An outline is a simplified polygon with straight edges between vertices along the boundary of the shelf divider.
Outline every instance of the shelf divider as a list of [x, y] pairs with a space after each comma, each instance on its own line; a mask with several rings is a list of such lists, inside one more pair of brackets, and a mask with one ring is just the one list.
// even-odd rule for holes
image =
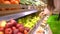
[[25, 10], [26, 11], [22, 10], [24, 11], [19, 10], [22, 11], [14, 14], [13, 14], [2, 16], [0, 16], [0, 20], [7, 20], [7, 21], [11, 19], [11, 18], [16, 19], [27, 15], [38, 12], [36, 9], [27, 10], [29, 9]]

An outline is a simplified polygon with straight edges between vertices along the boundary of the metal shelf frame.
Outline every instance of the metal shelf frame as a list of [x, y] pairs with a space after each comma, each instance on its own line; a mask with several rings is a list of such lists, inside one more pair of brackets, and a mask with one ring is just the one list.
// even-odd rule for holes
[[7, 20], [7, 21], [13, 18], [14, 19], [15, 19], [26, 16], [27, 15], [38, 12], [36, 9], [32, 9], [34, 10], [28, 10], [18, 13], [9, 15], [3, 16], [0, 17], [0, 20]]

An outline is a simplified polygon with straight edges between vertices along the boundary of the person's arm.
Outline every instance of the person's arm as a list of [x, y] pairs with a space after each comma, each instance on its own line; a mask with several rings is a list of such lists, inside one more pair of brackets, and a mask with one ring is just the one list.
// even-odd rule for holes
[[43, 16], [47, 14], [51, 14], [49, 13], [54, 10], [55, 6], [54, 5], [54, 1], [52, 0], [47, 0], [47, 6], [44, 10], [44, 11], [39, 14], [42, 16]]
[[47, 15], [50, 15], [50, 12], [47, 7], [46, 9], [45, 7], [44, 11], [43, 11], [39, 14], [42, 18], [43, 17]]
[[60, 19], [60, 0], [54, 0], [54, 3], [56, 11], [58, 11], [59, 13], [58, 21]]
[[47, 8], [50, 10], [54, 10], [55, 8], [54, 4], [54, 0], [47, 0]]

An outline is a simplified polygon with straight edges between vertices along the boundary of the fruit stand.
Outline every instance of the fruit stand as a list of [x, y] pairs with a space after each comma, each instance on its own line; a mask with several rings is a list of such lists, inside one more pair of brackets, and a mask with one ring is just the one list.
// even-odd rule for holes
[[0, 34], [49, 34], [50, 30], [49, 32], [50, 29], [47, 27], [49, 27], [46, 22], [47, 20], [45, 19], [48, 19], [49, 15], [46, 15], [42, 17], [38, 15], [44, 10], [45, 6], [46, 8], [46, 4], [45, 4], [41, 1], [37, 0], [39, 1], [35, 0], [34, 1], [32, 0], [28, 1], [30, 0], [26, 1], [28, 0], [24, 1], [26, 0], [1, 0], [0, 3], [1, 4], [0, 7]]

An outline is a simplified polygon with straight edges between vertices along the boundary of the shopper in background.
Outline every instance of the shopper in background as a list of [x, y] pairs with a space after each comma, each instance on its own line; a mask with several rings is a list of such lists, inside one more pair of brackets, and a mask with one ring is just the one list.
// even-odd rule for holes
[[48, 6], [50, 6], [50, 9], [49, 10], [55, 11], [59, 12], [59, 14], [58, 21], [60, 19], [60, 0], [48, 0]]
[[45, 8], [43, 12], [42, 11], [40, 15], [50, 14], [48, 13], [50, 12], [51, 14], [52, 10], [53, 12], [54, 10], [59, 12], [59, 14], [58, 21], [60, 18], [60, 0], [47, 0], [47, 8]]
[[40, 13], [40, 16], [49, 15], [51, 11], [53, 11], [55, 7], [54, 8], [54, 4], [53, 0], [47, 0], [47, 6], [44, 10], [44, 11]]
[[58, 21], [60, 19], [60, 0], [54, 0], [54, 3], [56, 11], [58, 11], [59, 13]]

